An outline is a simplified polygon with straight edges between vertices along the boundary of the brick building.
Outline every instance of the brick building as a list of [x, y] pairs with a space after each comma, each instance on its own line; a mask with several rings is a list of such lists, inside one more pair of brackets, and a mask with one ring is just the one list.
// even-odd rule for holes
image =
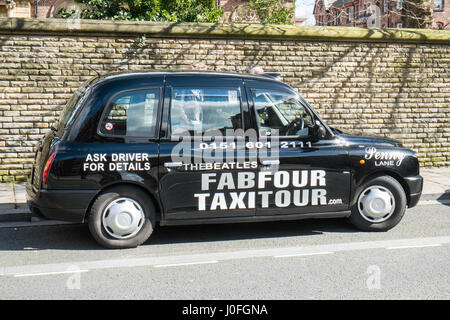
[[33, 5], [31, 0], [1, 0], [0, 3], [0, 16], [3, 17], [30, 17], [32, 13], [32, 9]]
[[[216, 4], [221, 6], [223, 8], [224, 12], [224, 20], [226, 21], [230, 20], [229, 17], [236, 9], [236, 8], [240, 6], [244, 6], [248, 5], [249, 0], [216, 0]], [[285, 2], [286, 7], [291, 8], [295, 7], [295, 0], [283, 0], [284, 4]], [[294, 16], [293, 20], [294, 24], [299, 25], [303, 23], [306, 19], [304, 18], [299, 18]], [[246, 21], [249, 22], [256, 22], [256, 20], [254, 21]]]
[[[316, 25], [339, 26], [377, 27], [386, 28], [399, 28], [403, 27], [402, 11], [403, 5], [403, 0], [316, 0], [313, 13], [316, 20]], [[434, 22], [438, 28], [450, 29], [450, 0], [434, 0], [434, 14], [433, 16]]]
[[434, 20], [437, 26], [440, 28], [450, 29], [450, 0], [434, 0], [435, 5], [434, 10]]
[[69, 7], [75, 4], [75, 0], [0, 0], [0, 17], [21, 17], [25, 18], [36, 17], [43, 18], [58, 17], [58, 13], [59, 9]]

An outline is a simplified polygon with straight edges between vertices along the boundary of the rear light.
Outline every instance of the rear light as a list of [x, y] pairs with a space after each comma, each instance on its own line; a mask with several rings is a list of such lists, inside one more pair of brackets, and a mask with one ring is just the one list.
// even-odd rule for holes
[[44, 168], [43, 177], [43, 183], [46, 184], [47, 178], [53, 161], [56, 155], [56, 153], [53, 153], [49, 158], [46, 163]]

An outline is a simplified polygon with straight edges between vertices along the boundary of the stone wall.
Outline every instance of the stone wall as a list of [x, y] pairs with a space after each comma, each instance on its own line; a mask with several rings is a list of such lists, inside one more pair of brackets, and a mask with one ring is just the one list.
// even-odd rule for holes
[[385, 136], [398, 139], [418, 153], [421, 164], [427, 166], [450, 166], [450, 31], [390, 30], [362, 29], [356, 28], [241, 25], [177, 24], [123, 22], [69, 21], [60, 20], [0, 19], [0, 182], [20, 181], [26, 179], [33, 162], [35, 143], [48, 129], [73, 91], [85, 81], [96, 74], [88, 66], [101, 72], [155, 69], [189, 69], [193, 63], [202, 62], [211, 70], [247, 73], [250, 68], [257, 65], [268, 71], [280, 72], [283, 80], [297, 89], [319, 112], [328, 123], [347, 132]]

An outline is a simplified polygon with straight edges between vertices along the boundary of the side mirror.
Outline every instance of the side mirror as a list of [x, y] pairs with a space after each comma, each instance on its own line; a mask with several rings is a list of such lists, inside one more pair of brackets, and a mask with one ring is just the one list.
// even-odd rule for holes
[[314, 134], [315, 138], [320, 139], [324, 139], [326, 137], [327, 133], [325, 127], [323, 126], [318, 122], [316, 122], [316, 125], [314, 129]]

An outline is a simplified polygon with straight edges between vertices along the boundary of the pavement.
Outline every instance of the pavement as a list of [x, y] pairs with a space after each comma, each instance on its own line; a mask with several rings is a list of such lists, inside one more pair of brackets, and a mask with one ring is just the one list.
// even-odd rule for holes
[[[26, 193], [24, 184], [0, 184], [0, 223], [15, 222], [20, 222], [25, 223], [31, 220], [33, 222], [38, 223], [40, 221], [32, 219], [31, 214], [26, 203]], [[443, 167], [441, 168], [422, 168], [420, 173], [424, 180], [423, 193], [421, 197], [421, 203], [446, 202], [450, 202], [450, 167]]]
[[31, 219], [31, 213], [26, 203], [26, 197], [25, 184], [0, 184], [0, 222], [15, 221], [26, 221]]

